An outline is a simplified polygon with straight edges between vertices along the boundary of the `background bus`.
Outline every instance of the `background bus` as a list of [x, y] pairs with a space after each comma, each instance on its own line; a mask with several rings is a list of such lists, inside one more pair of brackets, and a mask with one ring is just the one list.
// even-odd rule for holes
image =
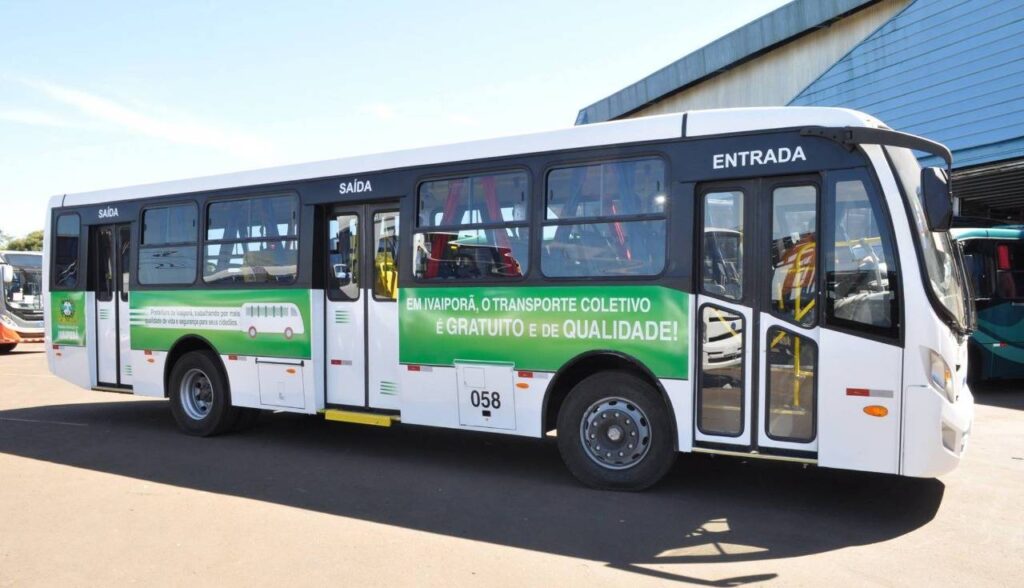
[[42, 252], [0, 251], [0, 305], [0, 353], [5, 353], [14, 349], [19, 342], [41, 342], [43, 338], [44, 322], [43, 315]]
[[975, 381], [1009, 378], [1024, 378], [1024, 226], [1013, 225], [981, 228], [955, 228], [952, 232], [962, 248], [977, 308], [977, 327], [971, 337], [970, 375]]
[[188, 434], [209, 436], [246, 427], [262, 409], [324, 415], [327, 419], [390, 426], [393, 422], [542, 438], [552, 431], [567, 468], [582, 482], [599, 488], [640, 489], [667, 473], [677, 452], [701, 452], [912, 476], [937, 476], [957, 466], [970, 434], [974, 409], [965, 371], [971, 316], [958, 250], [950, 242], [951, 199], [944, 169], [920, 167], [914, 149], [952, 161], [948, 148], [891, 130], [865, 114], [840, 109], [763, 108], [691, 112], [462, 144], [53, 198], [47, 223], [48, 359], [52, 372], [81, 386], [169, 399], [174, 420]]

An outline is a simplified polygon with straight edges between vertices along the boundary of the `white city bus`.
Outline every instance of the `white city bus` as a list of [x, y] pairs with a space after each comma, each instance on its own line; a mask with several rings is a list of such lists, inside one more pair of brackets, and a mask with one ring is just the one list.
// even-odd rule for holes
[[10, 352], [21, 342], [42, 342], [44, 324], [42, 302], [43, 295], [42, 274], [42, 253], [25, 251], [0, 251], [0, 354]]
[[326, 419], [380, 425], [405, 423], [539, 438], [553, 432], [568, 469], [584, 483], [600, 488], [639, 489], [659, 481], [680, 451], [793, 461], [827, 467], [926, 477], [941, 475], [958, 465], [971, 429], [974, 402], [965, 381], [966, 343], [972, 320], [958, 256], [949, 239], [951, 200], [944, 169], [919, 167], [914, 150], [952, 161], [945, 146], [889, 129], [863, 113], [829, 108], [759, 108], [693, 112], [585, 126], [552, 132], [56, 197], [47, 218], [45, 272], [50, 370], [81, 387], [165, 398], [184, 432], [206, 436], [246, 428], [262, 409], [324, 415]]

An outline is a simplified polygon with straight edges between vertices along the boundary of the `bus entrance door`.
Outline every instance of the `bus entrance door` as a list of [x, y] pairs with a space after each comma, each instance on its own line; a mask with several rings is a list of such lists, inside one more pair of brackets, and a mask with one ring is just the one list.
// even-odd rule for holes
[[778, 454], [814, 459], [817, 451], [817, 419], [818, 271], [817, 238], [819, 189], [816, 178], [775, 178], [706, 184], [698, 187], [699, 282], [697, 299], [694, 434], [694, 445], [700, 449]]
[[398, 203], [348, 204], [334, 206], [327, 214], [327, 233], [326, 303], [326, 405], [398, 410], [398, 276], [397, 272], [399, 225]]
[[131, 228], [129, 224], [96, 226], [92, 229], [91, 266], [91, 279], [95, 296], [95, 314], [97, 383], [102, 386], [127, 387], [132, 384], [128, 300], [131, 240]]

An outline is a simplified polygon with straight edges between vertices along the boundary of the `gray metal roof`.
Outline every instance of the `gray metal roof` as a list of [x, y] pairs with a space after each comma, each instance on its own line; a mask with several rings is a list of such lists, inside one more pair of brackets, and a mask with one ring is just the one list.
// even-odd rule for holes
[[637, 110], [653, 102], [753, 58], [789, 40], [811, 32], [849, 14], [875, 3], [880, 0], [795, 0], [728, 34], [606, 98], [580, 110], [576, 121], [577, 125], [608, 121]]

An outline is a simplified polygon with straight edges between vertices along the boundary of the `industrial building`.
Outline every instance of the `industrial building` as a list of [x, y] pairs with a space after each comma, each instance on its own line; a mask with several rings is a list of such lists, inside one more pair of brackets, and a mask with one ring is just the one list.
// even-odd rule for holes
[[577, 125], [695, 109], [753, 106], [807, 105], [848, 107], [869, 113], [895, 129], [932, 138], [949, 146], [954, 154], [953, 186], [960, 214], [1024, 222], [1024, 0], [795, 0], [579, 111]]

